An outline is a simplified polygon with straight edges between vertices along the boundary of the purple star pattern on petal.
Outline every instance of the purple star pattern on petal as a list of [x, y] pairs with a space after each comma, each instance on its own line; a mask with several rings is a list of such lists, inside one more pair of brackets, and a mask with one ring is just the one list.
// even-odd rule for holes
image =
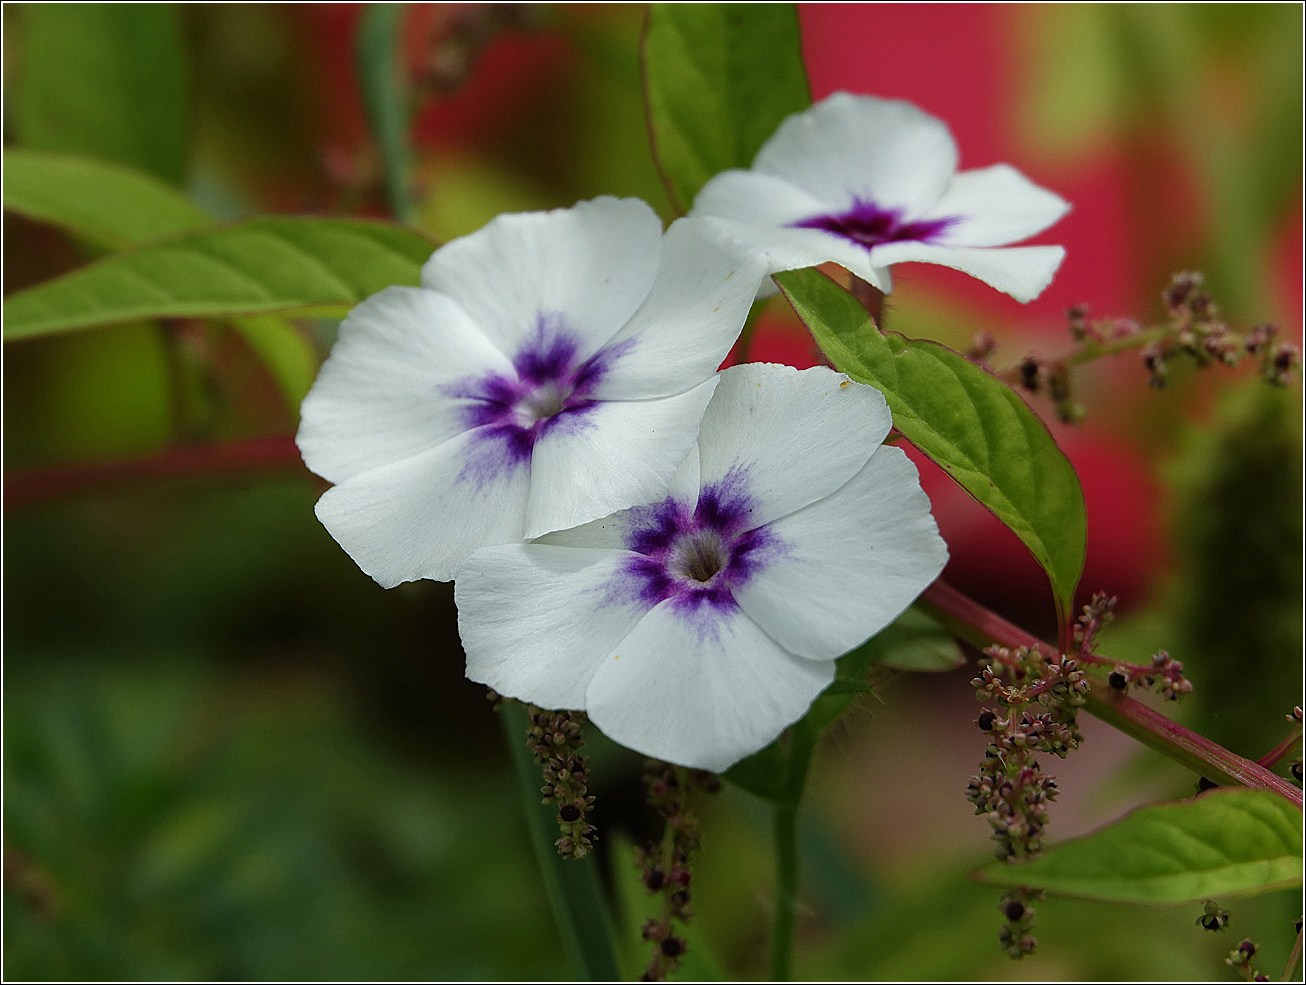
[[720, 481], [701, 490], [696, 508], [674, 498], [631, 511], [625, 539], [627, 548], [637, 554], [622, 567], [615, 593], [625, 600], [636, 601], [649, 608], [669, 599], [678, 613], [695, 624], [702, 634], [711, 634], [718, 618], [732, 613], [738, 608], [732, 592], [785, 554], [784, 544], [765, 526], [751, 527], [749, 523], [754, 504], [747, 490], [746, 470], [737, 467]]
[[536, 442], [548, 429], [565, 428], [574, 434], [587, 428], [586, 413], [595, 406], [594, 391], [617, 359], [634, 346], [635, 338], [603, 349], [586, 359], [579, 358], [580, 342], [560, 313], [541, 312], [534, 333], [511, 359], [516, 375], [494, 374], [480, 378], [459, 380], [442, 388], [443, 394], [466, 401], [461, 418], [468, 430], [476, 429], [476, 437], [469, 449], [469, 460], [460, 477], [481, 487], [515, 468], [529, 463]]
[[842, 213], [815, 216], [792, 223], [792, 227], [815, 229], [842, 236], [869, 250], [881, 244], [901, 241], [936, 242], [947, 229], [958, 221], [960, 217], [944, 217], [935, 219], [903, 222], [901, 209], [883, 208], [870, 200], [855, 196], [852, 208]]

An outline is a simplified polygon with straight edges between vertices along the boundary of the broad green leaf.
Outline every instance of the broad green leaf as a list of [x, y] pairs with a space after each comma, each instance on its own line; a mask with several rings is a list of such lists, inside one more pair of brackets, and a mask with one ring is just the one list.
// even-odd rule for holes
[[704, 183], [721, 170], [749, 167], [758, 150], [787, 116], [807, 108], [811, 97], [802, 56], [797, 12], [793, 4], [663, 4], [651, 6], [643, 47], [645, 98], [653, 149], [674, 203], [684, 212]]
[[556, 808], [542, 804], [539, 790], [542, 783], [540, 771], [525, 743], [528, 714], [525, 706], [509, 699], [499, 706], [500, 723], [514, 763], [526, 823], [564, 947], [578, 978], [585, 981], [617, 981], [621, 978], [613, 938], [611, 917], [599, 875], [597, 858], [593, 853], [581, 859], [564, 859], [558, 854], [554, 843], [558, 836]]
[[433, 243], [414, 231], [375, 222], [295, 217], [263, 217], [148, 244], [95, 262], [83, 268], [11, 296], [4, 305], [4, 338], [9, 341], [137, 318], [178, 317], [224, 317], [335, 305], [352, 305], [391, 284], [417, 284], [421, 265], [432, 252]]
[[951, 670], [963, 663], [964, 659], [952, 634], [933, 618], [919, 608], [913, 606], [904, 611], [898, 619], [855, 651], [864, 653], [869, 662], [896, 670], [934, 672]]
[[266, 365], [292, 409], [297, 409], [311, 386], [318, 368], [318, 357], [312, 343], [295, 325], [276, 315], [257, 315], [233, 320], [231, 325], [240, 334]]
[[22, 4], [22, 70], [13, 115], [19, 144], [30, 149], [90, 155], [139, 168], [169, 182], [181, 183], [185, 156], [186, 70], [180, 27], [175, 7], [164, 3]]
[[212, 223], [210, 217], [174, 188], [148, 174], [120, 164], [72, 155], [8, 148], [3, 155], [3, 208], [67, 229], [89, 241], [110, 250], [119, 250], [137, 243], [199, 228]]
[[1049, 576], [1061, 623], [1067, 621], [1085, 557], [1086, 509], [1078, 475], [1041, 420], [1011, 387], [956, 352], [937, 343], [879, 331], [856, 299], [814, 268], [779, 274], [775, 279], [834, 367], [882, 391], [891, 409], [896, 429], [994, 514], [1020, 538]]
[[994, 863], [979, 871], [980, 879], [998, 884], [1033, 886], [1049, 891], [1093, 899], [1146, 902], [1176, 902], [1263, 891], [1298, 884], [1302, 881], [1302, 812], [1271, 791], [1227, 788], [1208, 792], [1192, 799], [1141, 807], [1097, 832], [1056, 845], [1023, 864]]
[[409, 96], [402, 64], [402, 28], [405, 3], [373, 3], [365, 6], [358, 31], [355, 56], [358, 75], [370, 127], [382, 160], [388, 196], [394, 214], [404, 222], [412, 221], [413, 208], [409, 185], [411, 158], [409, 142]]

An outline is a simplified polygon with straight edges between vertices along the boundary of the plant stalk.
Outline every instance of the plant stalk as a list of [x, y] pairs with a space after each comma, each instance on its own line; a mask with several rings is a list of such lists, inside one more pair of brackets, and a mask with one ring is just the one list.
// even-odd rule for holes
[[776, 858], [776, 884], [775, 909], [771, 947], [770, 977], [772, 981], [789, 981], [792, 976], [792, 951], [796, 916], [799, 867], [797, 836], [797, 802], [777, 802], [774, 807], [773, 824]]
[[[1217, 783], [1271, 790], [1303, 809], [1303, 792], [1259, 764], [1236, 754], [1097, 680], [1093, 680], [1084, 710], [1110, 725]], [[1049, 655], [1055, 652], [1053, 647], [1012, 624], [941, 581], [937, 581], [921, 595], [921, 601], [958, 637], [980, 648], [995, 644], [1010, 647], [1036, 648]]]

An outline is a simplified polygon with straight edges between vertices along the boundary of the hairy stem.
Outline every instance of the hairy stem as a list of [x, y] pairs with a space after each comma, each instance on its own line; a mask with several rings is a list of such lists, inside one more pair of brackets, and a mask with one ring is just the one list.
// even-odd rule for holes
[[779, 802], [774, 805], [773, 827], [775, 843], [777, 881], [771, 951], [770, 977], [772, 981], [787, 981], [791, 979], [793, 938], [796, 919], [798, 876], [797, 815], [798, 804], [793, 802]]
[[[1143, 704], [1094, 680], [1083, 710], [1217, 783], [1272, 790], [1302, 809], [1303, 792], [1265, 768], [1174, 722]], [[942, 582], [937, 581], [922, 594], [921, 600], [955, 635], [981, 648], [994, 644], [1010, 647], [1034, 647], [1048, 654], [1055, 652], [1052, 647], [994, 613]]]

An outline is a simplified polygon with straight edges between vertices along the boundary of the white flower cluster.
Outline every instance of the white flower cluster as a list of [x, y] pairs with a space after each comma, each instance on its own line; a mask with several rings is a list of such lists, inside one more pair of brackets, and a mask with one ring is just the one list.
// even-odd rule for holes
[[559, 211], [500, 216], [481, 230], [438, 249], [423, 268], [420, 288], [391, 287], [354, 308], [302, 409], [298, 443], [308, 467], [334, 484], [316, 506], [319, 520], [364, 570], [386, 588], [413, 579], [453, 580], [469, 678], [544, 708], [582, 710], [610, 737], [640, 752], [689, 767], [722, 770], [778, 737], [834, 678], [835, 659], [887, 626], [937, 577], [948, 557], [913, 466], [901, 450], [883, 444], [892, 420], [882, 394], [833, 371], [751, 363], [717, 373], [769, 273], [833, 260], [886, 292], [891, 263], [921, 259], [957, 267], [1025, 300], [1046, 286], [1062, 256], [1060, 247], [992, 248], [1033, 234], [1060, 218], [1067, 205], [1004, 165], [955, 175], [956, 151], [945, 125], [908, 104], [840, 94], [786, 120], [747, 171], [724, 171], [703, 188], [690, 215], [667, 229], [641, 200], [600, 198]]

